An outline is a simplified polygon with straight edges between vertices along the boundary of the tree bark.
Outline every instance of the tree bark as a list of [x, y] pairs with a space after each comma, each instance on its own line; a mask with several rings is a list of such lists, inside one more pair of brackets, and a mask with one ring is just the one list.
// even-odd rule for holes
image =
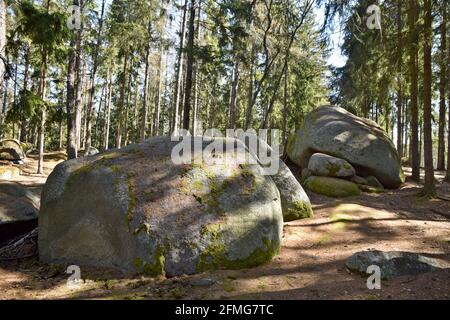
[[124, 61], [123, 64], [122, 77], [122, 81], [120, 93], [120, 103], [118, 111], [118, 119], [117, 123], [116, 140], [116, 146], [117, 148], [121, 148], [122, 141], [122, 137], [123, 113], [125, 106], [126, 94], [127, 82], [128, 58], [126, 53], [124, 53], [124, 58], [123, 56]]
[[106, 107], [105, 123], [105, 127], [104, 134], [105, 134], [104, 139], [104, 150], [108, 150], [109, 146], [109, 141], [110, 121], [111, 104], [112, 90], [112, 81], [110, 77], [110, 73], [109, 68], [107, 72], [108, 89]]
[[402, 67], [403, 65], [403, 46], [402, 31], [403, 27], [402, 18], [402, 0], [397, 0], [397, 98], [396, 102], [397, 112], [397, 150], [400, 158], [404, 157], [403, 156], [403, 126], [402, 117], [403, 83]]
[[196, 0], [191, 0], [190, 10], [190, 14], [188, 26], [187, 58], [186, 75], [184, 106], [183, 129], [189, 130], [190, 124], [191, 98], [192, 93], [193, 73], [193, 68], [195, 56], [194, 53], [195, 24], [196, 8]]
[[[45, 134], [46, 112], [46, 106], [43, 106], [41, 113], [39, 132], [39, 156], [38, 163], [37, 174], [44, 174], [44, 160], [45, 138]], [[46, 50], [42, 48], [41, 53], [40, 80], [39, 81], [39, 94], [41, 99], [45, 102], [46, 94], [46, 86], [47, 64], [48, 54]], [[47, 13], [49, 12], [50, 0], [47, 0], [45, 6]]]
[[144, 90], [142, 110], [141, 128], [140, 135], [140, 142], [144, 142], [146, 138], [146, 134], [148, 117], [148, 102], [149, 80], [150, 58], [151, 36], [152, 24], [152, 20], [150, 17], [148, 24], [148, 41], [146, 49], [145, 63], [144, 86]]
[[160, 125], [161, 102], [162, 80], [163, 57], [164, 54], [163, 43], [161, 39], [159, 58], [159, 65], [157, 75], [158, 81], [155, 104], [156, 104], [155, 110], [154, 121], [154, 132], [157, 137], [159, 135]]
[[446, 148], [445, 143], [446, 115], [446, 101], [447, 77], [447, 47], [447, 26], [446, 28], [447, 20], [447, 8], [446, 1], [442, 1], [441, 7], [442, 15], [442, 22], [440, 28], [441, 43], [440, 44], [440, 72], [439, 93], [440, 97], [439, 110], [439, 117], [438, 140], [438, 149], [437, 170], [445, 170], [445, 152]]
[[178, 133], [179, 127], [179, 112], [181, 92], [182, 88], [183, 76], [183, 54], [185, 38], [185, 34], [187, 13], [188, 0], [185, 0], [183, 11], [183, 15], [180, 33], [180, 44], [178, 52], [177, 65], [176, 78], [175, 91], [173, 103], [174, 104], [173, 109], [173, 121], [172, 119], [173, 128], [171, 128], [171, 132], [175, 135], [179, 134]]
[[409, 4], [410, 4], [408, 15], [408, 20], [410, 36], [409, 61], [409, 69], [411, 80], [411, 86], [410, 90], [411, 94], [410, 111], [411, 117], [410, 121], [411, 135], [411, 141], [410, 145], [411, 153], [412, 179], [417, 182], [420, 181], [420, 163], [419, 146], [418, 123], [418, 67], [417, 63], [418, 41], [418, 31], [417, 27], [418, 15], [418, 9], [417, 0], [410, 0]]
[[230, 116], [229, 129], [236, 129], [237, 111], [237, 106], [238, 92], [240, 77], [240, 72], [239, 68], [240, 68], [239, 58], [235, 57], [236, 60], [234, 66], [233, 75], [233, 79], [231, 88], [230, 101]]
[[424, 74], [423, 79], [424, 93], [423, 116], [423, 133], [425, 173], [425, 182], [423, 192], [422, 190], [423, 195], [431, 196], [435, 195], [435, 185], [433, 161], [432, 121], [432, 65], [431, 56], [433, 36], [432, 25], [433, 18], [432, 17], [432, 7], [431, 0], [425, 0], [424, 3], [425, 16], [424, 27], [424, 45], [423, 49], [424, 53]]
[[90, 84], [89, 94], [86, 113], [86, 131], [85, 150], [89, 150], [91, 146], [92, 140], [91, 135], [92, 127], [91, 123], [92, 119], [93, 105], [93, 101], [95, 96], [96, 88], [95, 83], [98, 67], [98, 58], [102, 32], [105, 8], [105, 4], [106, 0], [102, 0], [101, 13], [99, 23], [97, 38], [94, 53], [92, 71], [91, 75]]
[[[3, 92], [4, 86], [3, 88], [4, 82], [3, 83], [4, 77], [4, 75], [6, 71], [6, 58], [5, 51], [7, 38], [6, 40], [6, 5], [5, 0], [0, 0], [0, 92]], [[1, 117], [1, 113], [2, 111], [0, 109], [0, 119]]]

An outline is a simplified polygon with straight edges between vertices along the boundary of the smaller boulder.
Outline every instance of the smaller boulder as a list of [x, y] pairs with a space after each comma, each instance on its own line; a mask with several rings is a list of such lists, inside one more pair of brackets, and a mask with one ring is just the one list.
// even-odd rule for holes
[[33, 191], [17, 183], [0, 183], [0, 243], [7, 241], [31, 230], [37, 226], [37, 220], [40, 203], [40, 198], [38, 194], [39, 189]]
[[89, 147], [88, 150], [80, 150], [79, 153], [80, 156], [92, 156], [96, 155], [100, 153], [98, 149], [94, 147]]
[[280, 160], [279, 164], [280, 166], [278, 173], [272, 176], [272, 179], [275, 183], [280, 193], [283, 216], [284, 222], [288, 222], [300, 219], [309, 218], [313, 216], [313, 212], [309, 198], [298, 181], [284, 162]]
[[364, 185], [368, 185], [368, 183], [367, 179], [364, 178], [359, 176], [355, 176], [351, 178], [350, 181], [355, 182], [353, 183]]
[[376, 177], [372, 176], [368, 176], [367, 178], [366, 176], [367, 184], [367, 185], [381, 190], [384, 190], [384, 187], [379, 181]]
[[14, 161], [21, 160], [25, 159], [25, 154], [19, 142], [15, 140], [4, 140], [0, 142], [0, 160], [5, 160]]
[[360, 191], [357, 184], [346, 180], [330, 177], [324, 177], [312, 176], [307, 179], [305, 183], [308, 188], [312, 191], [316, 193], [330, 197], [334, 197], [338, 198], [359, 195]]
[[356, 253], [346, 260], [346, 264], [347, 268], [352, 271], [364, 274], [366, 273], [369, 266], [378, 266], [381, 271], [381, 279], [387, 279], [409, 275], [416, 275], [435, 271], [440, 269], [444, 269], [445, 267], [442, 263], [435, 259], [429, 258], [416, 253], [404, 252], [386, 252], [376, 250]]
[[327, 155], [322, 153], [317, 153], [312, 155], [309, 162], [308, 167], [312, 174], [316, 176], [324, 176], [340, 178], [347, 178], [354, 177], [356, 174], [355, 170], [351, 164], [345, 160]]

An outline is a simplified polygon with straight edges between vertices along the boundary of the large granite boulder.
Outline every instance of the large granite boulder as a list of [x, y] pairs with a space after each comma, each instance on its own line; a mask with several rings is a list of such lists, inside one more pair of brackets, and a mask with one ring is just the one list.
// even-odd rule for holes
[[287, 150], [290, 159], [303, 168], [307, 167], [311, 156], [316, 153], [323, 153], [346, 160], [355, 168], [357, 175], [362, 176], [375, 176], [386, 188], [398, 188], [404, 181], [404, 176], [398, 154], [392, 142], [385, 132], [374, 122], [354, 115], [342, 108], [333, 106], [325, 106], [313, 110], [306, 118], [302, 127], [295, 135], [290, 138]]
[[22, 184], [7, 182], [0, 182], [0, 243], [9, 239], [11, 239], [28, 231], [37, 226], [37, 222], [40, 199], [38, 190], [32, 190], [21, 185]]
[[[275, 169], [274, 172], [267, 170], [266, 172], [272, 179], [275, 183], [280, 193], [284, 221], [286, 222], [313, 217], [313, 212], [312, 207], [308, 196], [299, 182], [285, 163], [279, 158], [279, 153], [274, 151], [265, 141], [256, 137], [256, 135], [245, 133], [237, 137], [247, 146], [249, 152], [259, 163], [264, 169]], [[248, 141], [250, 137], [258, 141], [257, 145], [253, 145]], [[260, 154], [264, 155], [265, 161], [259, 156]]]
[[[280, 248], [283, 219], [279, 192], [271, 178], [263, 175], [261, 165], [240, 163], [245, 153], [245, 148], [240, 141], [232, 139], [209, 139], [193, 138], [187, 142], [189, 150], [192, 143], [199, 147], [191, 154], [180, 149], [181, 144], [159, 136], [141, 144], [88, 157], [67, 161], [58, 165], [50, 176], [43, 190], [39, 223], [39, 252], [41, 261], [117, 268], [128, 273], [164, 274], [171, 276], [200, 272], [210, 269], [236, 269], [254, 266], [270, 261]], [[231, 141], [234, 151], [220, 155], [215, 147]], [[210, 155], [207, 159], [215, 161], [200, 162], [202, 152]], [[185, 161], [173, 161], [176, 154], [182, 154]], [[230, 160], [232, 154], [240, 161]]]
[[369, 266], [378, 266], [380, 269], [382, 279], [389, 279], [402, 276], [411, 275], [416, 275], [431, 272], [448, 267], [438, 260], [426, 257], [420, 254], [408, 252], [386, 252], [375, 250], [356, 253], [347, 259], [346, 265], [349, 270], [359, 273], [365, 274]]
[[21, 160], [25, 159], [25, 154], [20, 143], [21, 142], [15, 141], [17, 140], [7, 139], [9, 140], [4, 140], [0, 142], [0, 160], [18, 161]]
[[308, 167], [312, 174], [316, 176], [325, 176], [341, 178], [350, 178], [355, 176], [355, 169], [345, 160], [334, 157], [321, 153], [317, 153], [312, 155], [309, 162]]

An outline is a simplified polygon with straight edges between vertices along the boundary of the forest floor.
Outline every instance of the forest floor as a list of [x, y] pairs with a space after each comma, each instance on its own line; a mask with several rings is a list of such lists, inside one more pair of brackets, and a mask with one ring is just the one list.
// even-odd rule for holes
[[[270, 263], [253, 269], [236, 271], [213, 271], [193, 276], [170, 278], [127, 277], [110, 270], [104, 270], [83, 268], [80, 273], [85, 282], [77, 288], [67, 286], [68, 276], [64, 268], [42, 264], [36, 259], [0, 263], [0, 299], [365, 299], [450, 299], [450, 269], [416, 276], [408, 276], [382, 282], [381, 290], [369, 290], [366, 286], [367, 277], [350, 273], [345, 266], [345, 260], [355, 252], [373, 249], [388, 251], [407, 251], [421, 253], [441, 260], [450, 266], [450, 202], [442, 200], [429, 200], [417, 197], [420, 185], [408, 181], [402, 188], [375, 195], [364, 194], [360, 196], [337, 200], [310, 194], [315, 214], [314, 218], [285, 224], [281, 253]], [[35, 175], [36, 160], [28, 159], [20, 182], [31, 187], [41, 187], [47, 177]], [[443, 173], [437, 172], [439, 193], [450, 198], [450, 184], [442, 183]], [[48, 175], [58, 162], [58, 156], [49, 155], [44, 172]]]

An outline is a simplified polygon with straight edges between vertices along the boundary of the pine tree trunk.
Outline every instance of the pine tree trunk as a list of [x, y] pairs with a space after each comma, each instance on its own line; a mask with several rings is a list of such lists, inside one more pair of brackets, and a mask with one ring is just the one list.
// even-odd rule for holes
[[77, 158], [77, 154], [78, 150], [77, 145], [77, 131], [75, 97], [75, 67], [76, 53], [74, 49], [76, 42], [76, 34], [73, 34], [70, 45], [71, 50], [69, 50], [68, 61], [67, 77], [66, 88], [66, 101], [67, 123], [67, 155], [69, 160]]
[[447, 78], [447, 43], [447, 30], [446, 26], [447, 22], [447, 8], [446, 1], [443, 1], [441, 5], [442, 15], [442, 22], [440, 28], [441, 43], [440, 46], [440, 72], [439, 93], [440, 97], [439, 112], [438, 144], [438, 149], [437, 170], [445, 170], [445, 152], [446, 148], [445, 143], [446, 115], [446, 100]]
[[162, 80], [163, 57], [164, 54], [163, 43], [161, 42], [160, 46], [159, 61], [159, 65], [157, 74], [158, 80], [157, 90], [156, 95], [156, 104], [154, 120], [154, 131], [156, 136], [160, 135], [159, 134], [160, 124], [161, 102]]
[[118, 111], [118, 119], [117, 123], [116, 140], [116, 148], [121, 148], [122, 143], [123, 113], [125, 106], [126, 94], [127, 82], [128, 58], [126, 53], [125, 52], [123, 59], [124, 59], [123, 66], [122, 81], [120, 93], [120, 103]]
[[193, 76], [194, 54], [195, 23], [196, 9], [196, 0], [191, 0], [190, 10], [190, 14], [188, 26], [187, 56], [186, 77], [185, 89], [184, 96], [183, 129], [189, 130], [190, 124], [191, 98], [192, 92]]
[[148, 40], [146, 49], [145, 64], [144, 85], [143, 89], [144, 91], [143, 99], [142, 112], [140, 136], [140, 142], [144, 142], [146, 138], [146, 134], [148, 117], [148, 105], [149, 97], [148, 99], [149, 85], [149, 80], [150, 58], [150, 45], [151, 39], [152, 21], [153, 20], [149, 19], [148, 28]]
[[423, 117], [424, 153], [425, 175], [425, 183], [423, 191], [423, 195], [431, 196], [435, 195], [435, 182], [434, 175], [433, 152], [432, 129], [432, 65], [431, 56], [433, 36], [432, 25], [433, 18], [432, 17], [432, 7], [431, 0], [425, 0], [424, 3], [425, 16], [424, 29], [424, 76], [423, 80], [424, 92]]
[[230, 116], [229, 129], [236, 129], [237, 107], [238, 92], [240, 76], [240, 64], [237, 57], [234, 65], [233, 78], [230, 97]]
[[254, 63], [255, 59], [254, 59], [256, 54], [255, 45], [252, 44], [251, 54], [250, 61], [250, 71], [249, 84], [247, 102], [246, 114], [245, 125], [245, 130], [249, 129], [252, 123], [253, 106], [254, 84], [254, 80], [255, 68]]
[[[0, 92], [3, 92], [4, 86], [3, 88], [4, 82], [4, 75], [6, 71], [6, 64], [5, 66], [6, 58], [6, 54], [5, 56], [6, 48], [6, 40], [7, 42], [6, 35], [6, 5], [5, 0], [0, 0]], [[2, 117], [2, 110], [0, 110], [0, 120]]]
[[187, 13], [188, 0], [185, 0], [183, 11], [183, 15], [182, 22], [180, 30], [180, 43], [178, 51], [177, 66], [176, 77], [175, 92], [173, 102], [173, 121], [172, 119], [173, 128], [171, 128], [171, 132], [175, 135], [179, 134], [178, 133], [179, 127], [179, 114], [180, 100], [182, 88], [183, 76], [183, 53], [185, 38], [186, 21]]
[[[46, 111], [46, 106], [43, 106], [41, 113], [39, 132], [39, 156], [38, 163], [37, 174], [44, 174], [44, 160], [45, 138]], [[40, 77], [39, 84], [39, 94], [41, 99], [45, 102], [46, 96], [46, 86], [47, 64], [48, 54], [46, 50], [42, 48], [41, 57]], [[45, 6], [47, 13], [49, 12], [50, 0], [47, 0]]]
[[92, 142], [91, 132], [92, 130], [92, 125], [91, 123], [92, 119], [93, 105], [93, 101], [95, 96], [96, 88], [95, 83], [98, 67], [98, 58], [102, 32], [106, 0], [102, 0], [101, 13], [99, 22], [97, 38], [94, 53], [92, 71], [91, 75], [89, 93], [86, 114], [86, 130], [85, 150], [88, 151], [91, 146]]
[[103, 143], [104, 150], [108, 150], [109, 146], [109, 141], [110, 121], [111, 106], [112, 90], [112, 81], [110, 77], [110, 72], [108, 68], [107, 75], [108, 89], [106, 105], [105, 125], [104, 134], [104, 145]]
[[402, 18], [402, 0], [397, 0], [397, 46], [398, 44], [397, 51], [397, 82], [398, 82], [396, 106], [397, 108], [397, 150], [400, 158], [404, 157], [403, 156], [403, 135], [402, 128], [403, 130], [402, 117], [402, 102], [403, 98], [402, 95], [403, 84], [402, 69], [403, 61], [402, 57], [403, 53], [402, 27], [403, 29]]
[[409, 28], [411, 39], [410, 38], [409, 59], [409, 63], [411, 82], [411, 100], [410, 105], [411, 119], [411, 144], [410, 142], [411, 154], [412, 178], [415, 181], [420, 181], [420, 153], [419, 149], [418, 118], [418, 66], [417, 64], [418, 38], [417, 22], [418, 18], [418, 9], [417, 0], [410, 0], [410, 6], [408, 14]]

